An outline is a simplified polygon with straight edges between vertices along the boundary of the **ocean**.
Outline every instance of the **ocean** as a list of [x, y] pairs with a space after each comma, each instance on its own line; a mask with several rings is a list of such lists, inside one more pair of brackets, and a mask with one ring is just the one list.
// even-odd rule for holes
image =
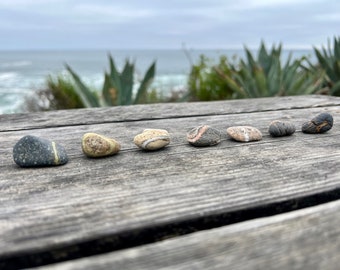
[[[160, 89], [166, 97], [173, 90], [185, 90], [187, 86], [187, 82], [190, 71], [191, 65], [197, 63], [201, 54], [205, 55], [217, 63], [220, 55], [225, 55], [231, 58], [235, 56], [244, 57], [244, 49], [239, 50], [128, 50], [96, 51], [0, 51], [0, 114], [23, 112], [23, 103], [26, 96], [31, 95], [38, 89], [43, 89], [48, 75], [66, 74], [65, 63], [71, 66], [84, 82], [95, 89], [101, 89], [103, 83], [104, 71], [108, 69], [109, 65], [108, 58], [108, 53], [111, 54], [118, 68], [121, 69], [127, 59], [135, 62], [136, 70], [136, 77], [142, 77], [145, 73], [148, 67], [156, 60], [156, 76], [152, 86], [156, 89]], [[311, 55], [312, 51], [306, 50], [293, 50], [293, 57], [299, 57], [303, 55]], [[289, 51], [283, 51], [283, 57], [287, 57]]]

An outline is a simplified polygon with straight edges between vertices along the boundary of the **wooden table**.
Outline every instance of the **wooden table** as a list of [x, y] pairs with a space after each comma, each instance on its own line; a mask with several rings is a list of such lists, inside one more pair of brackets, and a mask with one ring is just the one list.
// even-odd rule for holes
[[[201, 103], [162, 104], [75, 110], [0, 116], [1, 173], [0, 180], [0, 269], [34, 268], [39, 266], [43, 269], [340, 269], [340, 150], [340, 98], [324, 96], [298, 96], [293, 97], [252, 99]], [[26, 169], [18, 167], [12, 160], [12, 147], [22, 137], [29, 134], [56, 141], [66, 147], [70, 160], [65, 166]], [[123, 145], [119, 155], [100, 159], [89, 159], [83, 155], [80, 145], [82, 135], [87, 132], [95, 132], [115, 138]], [[140, 151], [133, 143], [133, 137], [145, 128], [165, 128], [171, 133], [172, 143], [163, 150], [152, 152]], [[186, 133], [191, 127], [206, 124], [223, 131], [223, 140], [218, 146], [202, 148], [193, 147], [186, 142]], [[301, 133], [301, 124], [322, 112], [332, 113], [335, 123], [333, 129], [319, 136]], [[236, 142], [227, 137], [225, 128], [237, 125], [250, 125], [259, 128], [263, 134], [263, 141], [244, 143]], [[297, 131], [292, 137], [271, 138], [268, 133], [269, 122], [276, 119], [290, 121], [296, 125]]]

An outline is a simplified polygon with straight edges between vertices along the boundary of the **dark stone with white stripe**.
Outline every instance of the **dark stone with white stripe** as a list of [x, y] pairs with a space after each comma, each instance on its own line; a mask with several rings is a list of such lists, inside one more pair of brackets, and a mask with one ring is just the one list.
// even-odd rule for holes
[[49, 140], [34, 136], [28, 135], [20, 139], [15, 145], [13, 149], [13, 158], [16, 164], [22, 167], [36, 167], [53, 166], [62, 165], [68, 162], [68, 158], [67, 154], [65, 150], [61, 145]]

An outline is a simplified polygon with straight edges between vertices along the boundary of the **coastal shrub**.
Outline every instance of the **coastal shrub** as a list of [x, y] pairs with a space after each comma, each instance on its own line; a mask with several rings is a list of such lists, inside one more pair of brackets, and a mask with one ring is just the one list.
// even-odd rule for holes
[[325, 71], [326, 75], [324, 79], [325, 86], [329, 88], [329, 94], [333, 95], [340, 96], [340, 37], [334, 37], [333, 43], [333, 47], [332, 49], [330, 39], [328, 42], [327, 48], [324, 47], [320, 50], [314, 47], [314, 52], [318, 61], [320, 67]]
[[198, 64], [192, 66], [188, 82], [189, 96], [189, 100], [193, 101], [198, 100], [205, 101], [216, 100], [229, 99], [238, 97], [237, 88], [232, 78], [232, 74], [234, 73], [234, 67], [229, 64], [227, 57], [222, 55], [219, 60], [219, 64], [211, 66], [211, 60], [205, 56], [201, 54], [200, 59]]
[[322, 70], [312, 69], [306, 67], [308, 60], [305, 56], [298, 59], [292, 60], [292, 54], [289, 55], [285, 63], [282, 65], [282, 45], [272, 47], [271, 51], [267, 50], [264, 43], [262, 42], [258, 51], [257, 59], [249, 49], [245, 48], [246, 59], [240, 59], [235, 63], [230, 63], [226, 56], [221, 56], [218, 65], [208, 66], [209, 61], [205, 56], [201, 56], [200, 62], [192, 67], [189, 79], [189, 91], [191, 100], [211, 100], [235, 98], [251, 98], [272, 96], [301, 95], [317, 93], [321, 88], [322, 78]]
[[71, 78], [67, 76], [63, 75], [58, 75], [54, 76], [50, 75], [46, 79], [46, 88], [37, 91], [32, 95], [26, 97], [24, 105], [24, 111], [43, 111], [52, 110], [71, 109], [84, 108], [85, 106], [75, 90], [74, 84]]

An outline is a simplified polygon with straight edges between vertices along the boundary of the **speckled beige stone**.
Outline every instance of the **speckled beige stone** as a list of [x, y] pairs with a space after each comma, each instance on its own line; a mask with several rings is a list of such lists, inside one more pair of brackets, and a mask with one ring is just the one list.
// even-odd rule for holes
[[169, 132], [163, 129], [146, 129], [141, 133], [139, 134], [134, 137], [134, 142], [138, 147], [143, 149], [146, 150], [157, 150], [162, 148], [166, 146], [170, 143], [170, 137]]
[[243, 142], [258, 141], [262, 139], [262, 134], [257, 128], [249, 126], [233, 126], [235, 127], [231, 127], [227, 128], [227, 134], [232, 138], [237, 141]]
[[120, 144], [115, 140], [102, 135], [101, 135], [94, 133], [87, 133], [83, 135], [82, 142], [82, 149], [84, 154], [89, 157], [95, 157], [93, 158], [100, 157], [110, 156], [119, 152], [121, 148]]

